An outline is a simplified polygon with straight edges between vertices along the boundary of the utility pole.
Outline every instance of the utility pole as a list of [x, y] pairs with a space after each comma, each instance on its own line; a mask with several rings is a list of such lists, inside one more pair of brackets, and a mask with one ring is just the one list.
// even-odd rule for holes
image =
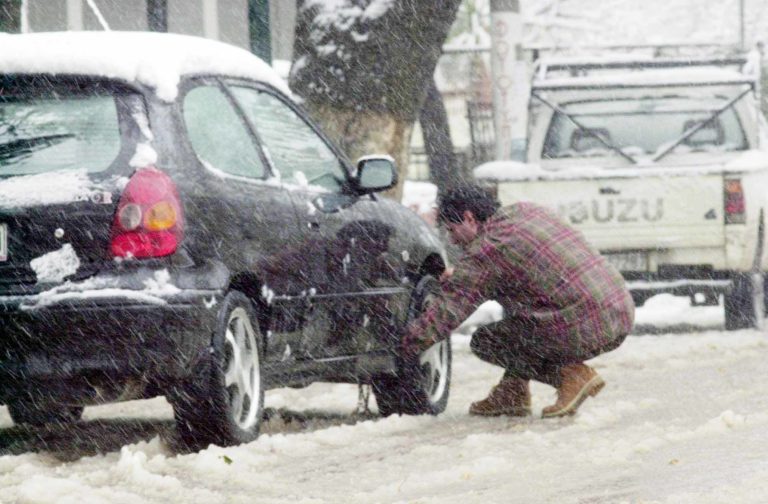
[[745, 51], [746, 50], [745, 33], [745, 0], [739, 0], [739, 16], [740, 38], [740, 50]]
[[501, 160], [512, 159], [520, 161], [524, 159], [526, 143], [527, 105], [530, 91], [529, 86], [528, 66], [525, 60], [522, 47], [523, 33], [523, 24], [519, 0], [491, 0], [491, 32], [492, 44], [491, 57], [493, 80], [494, 125], [496, 144], [496, 159]]

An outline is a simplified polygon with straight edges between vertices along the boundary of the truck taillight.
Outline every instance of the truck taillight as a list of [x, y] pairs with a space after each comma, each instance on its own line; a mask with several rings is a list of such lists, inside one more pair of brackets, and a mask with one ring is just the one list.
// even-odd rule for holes
[[113, 257], [153, 258], [166, 256], [174, 253], [183, 239], [184, 222], [182, 209], [177, 189], [173, 181], [164, 173], [154, 167], [147, 167], [136, 171], [127, 184], [120, 199], [112, 226], [110, 252]]
[[727, 179], [724, 184], [724, 197], [725, 219], [725, 224], [742, 224], [746, 222], [745, 203], [744, 193], [740, 179]]

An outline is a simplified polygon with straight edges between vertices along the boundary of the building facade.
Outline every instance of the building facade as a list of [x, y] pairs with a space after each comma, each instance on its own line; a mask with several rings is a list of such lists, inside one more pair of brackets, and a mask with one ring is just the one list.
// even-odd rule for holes
[[23, 32], [102, 30], [105, 24], [112, 30], [169, 32], [201, 36], [225, 42], [248, 49], [266, 60], [291, 60], [294, 24], [296, 13], [296, 2], [291, 0], [0, 0], [0, 31]]

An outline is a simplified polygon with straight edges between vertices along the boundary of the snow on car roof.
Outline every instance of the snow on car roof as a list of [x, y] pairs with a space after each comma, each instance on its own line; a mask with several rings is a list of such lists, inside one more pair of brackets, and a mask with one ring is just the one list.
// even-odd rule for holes
[[0, 73], [89, 75], [141, 83], [154, 89], [159, 99], [172, 102], [177, 96], [179, 82], [182, 76], [191, 75], [217, 74], [254, 79], [269, 84], [291, 96], [287, 85], [268, 64], [246, 50], [224, 43], [198, 37], [174, 34], [143, 32], [52, 32], [28, 34], [0, 34]]

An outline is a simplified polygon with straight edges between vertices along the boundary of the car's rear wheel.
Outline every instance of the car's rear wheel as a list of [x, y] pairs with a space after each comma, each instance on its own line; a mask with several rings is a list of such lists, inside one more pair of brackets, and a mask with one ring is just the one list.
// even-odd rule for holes
[[724, 296], [725, 325], [726, 330], [733, 330], [749, 328], [762, 328], [764, 320], [764, 290], [762, 274], [736, 273], [731, 276], [732, 283], [731, 291]]
[[7, 404], [9, 413], [15, 424], [24, 424], [34, 426], [42, 426], [52, 424], [70, 424], [79, 421], [82, 416], [84, 408], [81, 406], [45, 405], [45, 406], [35, 404], [30, 400], [19, 400]]
[[183, 442], [193, 449], [201, 449], [212, 443], [224, 446], [234, 445], [251, 441], [257, 437], [263, 412], [264, 392], [262, 377], [263, 340], [253, 305], [248, 297], [237, 291], [231, 291], [222, 302], [218, 317], [217, 329], [212, 340], [212, 351], [208, 359], [200, 364], [190, 379], [178, 387], [172, 397], [178, 432]]
[[[394, 376], [382, 376], [373, 381], [373, 389], [380, 414], [385, 417], [394, 414], [407, 414], [411, 415], [428, 414], [437, 415], [445, 410], [449, 396], [452, 355], [450, 340], [449, 338], [434, 345], [415, 359], [398, 358], [398, 373]], [[438, 281], [430, 276], [424, 276], [417, 284], [412, 294], [409, 308], [408, 321], [418, 318], [434, 298], [435, 294], [440, 288]]]

